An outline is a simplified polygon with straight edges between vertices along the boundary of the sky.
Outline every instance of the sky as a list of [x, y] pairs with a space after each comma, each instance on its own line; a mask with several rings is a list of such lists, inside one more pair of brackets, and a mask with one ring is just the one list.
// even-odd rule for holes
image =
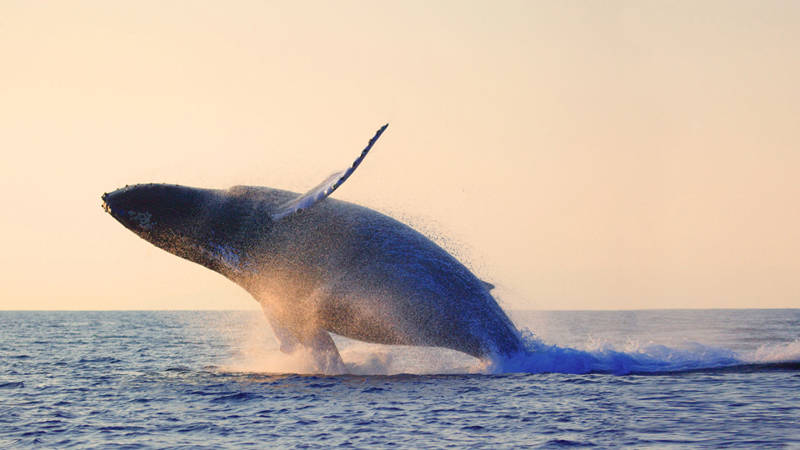
[[100, 194], [130, 184], [158, 181], [218, 189], [240, 184], [267, 186], [303, 192], [351, 162], [379, 126], [389, 121], [389, 128], [356, 173], [333, 196], [379, 210], [412, 225], [448, 249], [484, 279], [496, 283], [500, 305], [512, 309], [799, 308], [800, 299], [800, 2], [790, 1], [344, 1], [340, 2], [204, 1], [0, 1], [0, 276], [0, 309], [239, 309], [259, 307], [243, 290], [216, 273], [157, 249], [129, 232], [101, 209]]

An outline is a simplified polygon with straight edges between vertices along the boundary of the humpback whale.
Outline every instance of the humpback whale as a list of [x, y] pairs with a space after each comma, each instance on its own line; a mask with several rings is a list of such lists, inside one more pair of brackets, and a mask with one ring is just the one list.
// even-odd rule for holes
[[492, 285], [479, 279], [452, 255], [420, 233], [393, 218], [363, 206], [328, 197], [351, 176], [389, 124], [377, 131], [353, 164], [303, 194], [265, 187], [235, 186], [227, 190], [198, 188], [166, 184], [140, 184], [129, 186], [102, 195], [103, 208], [128, 229], [161, 249], [216, 271], [241, 286], [259, 302], [283, 352], [309, 349], [318, 370], [327, 373], [341, 373], [345, 368], [330, 333], [370, 343], [446, 347], [483, 359], [509, 358], [524, 350], [519, 332], [490, 293]]

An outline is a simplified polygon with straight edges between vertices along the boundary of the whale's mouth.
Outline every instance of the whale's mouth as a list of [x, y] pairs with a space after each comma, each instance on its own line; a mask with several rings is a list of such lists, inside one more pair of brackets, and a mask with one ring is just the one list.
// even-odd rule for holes
[[108, 202], [108, 193], [105, 193], [101, 196], [102, 204], [101, 206], [105, 212], [113, 215], [111, 209], [111, 207]]
[[126, 185], [125, 187], [117, 189], [111, 192], [106, 192], [101, 195], [102, 207], [104, 211], [110, 214], [117, 219], [125, 214], [131, 199], [130, 194], [136, 190], [140, 185]]
[[132, 228], [132, 224], [127, 216], [127, 210], [125, 202], [122, 202], [118, 196], [121, 190], [116, 190], [116, 191], [104, 193], [101, 197], [102, 202], [101, 206], [105, 212], [112, 216], [116, 220], [128, 228]]
[[[102, 204], [103, 209], [113, 217], [125, 226], [130, 229], [137, 232], [148, 231], [152, 229], [155, 224], [153, 220], [153, 216], [149, 211], [142, 209], [133, 210], [129, 208], [126, 202], [115, 202], [111, 201], [121, 192], [121, 189], [110, 194], [106, 193], [101, 196]], [[117, 206], [111, 206], [114, 202]]]

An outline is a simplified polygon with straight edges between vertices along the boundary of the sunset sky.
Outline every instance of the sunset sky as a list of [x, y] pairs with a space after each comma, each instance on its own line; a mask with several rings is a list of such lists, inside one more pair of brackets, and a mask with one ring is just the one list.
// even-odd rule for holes
[[158, 249], [129, 232], [101, 209], [100, 195], [130, 183], [159, 182], [223, 188], [239, 184], [270, 186], [302, 192], [351, 163], [378, 127], [389, 121], [389, 128], [356, 173], [333, 196], [386, 212], [432, 237], [484, 278], [496, 284], [502, 306], [513, 309], [587, 309], [800, 307], [800, 1], [584, 1], [386, 1], [304, 2], [22, 1], [0, 0], [0, 247], [0, 309], [237, 309], [258, 307], [248, 294], [222, 276]]

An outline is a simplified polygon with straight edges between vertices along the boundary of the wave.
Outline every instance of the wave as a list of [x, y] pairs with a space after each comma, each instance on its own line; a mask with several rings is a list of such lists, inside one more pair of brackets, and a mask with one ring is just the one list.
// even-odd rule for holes
[[600, 373], [623, 375], [628, 374], [668, 374], [685, 372], [714, 371], [800, 370], [800, 340], [778, 344], [764, 345], [751, 352], [739, 352], [692, 342], [673, 347], [658, 344], [630, 342], [621, 350], [610, 344], [596, 345], [592, 348], [584, 350], [548, 344], [528, 330], [523, 330], [522, 335], [526, 351], [510, 358], [491, 361], [486, 367], [487, 373], [560, 373], [577, 374]]
[[[658, 375], [699, 372], [725, 372], [800, 371], [800, 341], [762, 346], [752, 352], [737, 352], [727, 349], [695, 343], [689, 343], [673, 346], [631, 341], [621, 347], [613, 345], [593, 342], [585, 350], [549, 344], [527, 330], [522, 333], [526, 351], [511, 358], [481, 361], [452, 350], [426, 347], [385, 346], [354, 341], [341, 342], [341, 352], [346, 368], [346, 375], [393, 375], [404, 374], [427, 375], [450, 374], [480, 374], [493, 375], [517, 373], [538, 374], [551, 373], [572, 374]], [[262, 349], [256, 352], [248, 351], [217, 368], [225, 372], [275, 374], [320, 374], [310, 354], [300, 351], [290, 354], [281, 353], [278, 349]]]
[[[624, 341], [617, 339], [609, 342], [593, 339], [565, 346], [550, 343], [526, 328], [519, 331], [526, 351], [511, 358], [482, 361], [457, 351], [435, 347], [395, 346], [372, 344], [332, 335], [345, 364], [345, 373], [356, 375], [387, 375], [410, 374], [420, 375], [461, 374], [559, 373], [566, 374], [585, 374], [596, 373], [622, 375], [631, 374], [667, 374], [704, 371], [743, 372], [785, 370], [800, 370], [800, 339], [764, 345], [749, 351], [734, 350], [695, 342], [675, 343], [671, 341], [667, 344], [649, 341], [638, 341], [632, 337]], [[260, 321], [254, 321], [241, 333], [229, 334], [234, 352], [217, 368], [224, 372], [275, 374], [321, 374], [311, 354], [303, 350], [290, 354], [283, 353], [274, 345], [265, 345], [275, 339]]]

